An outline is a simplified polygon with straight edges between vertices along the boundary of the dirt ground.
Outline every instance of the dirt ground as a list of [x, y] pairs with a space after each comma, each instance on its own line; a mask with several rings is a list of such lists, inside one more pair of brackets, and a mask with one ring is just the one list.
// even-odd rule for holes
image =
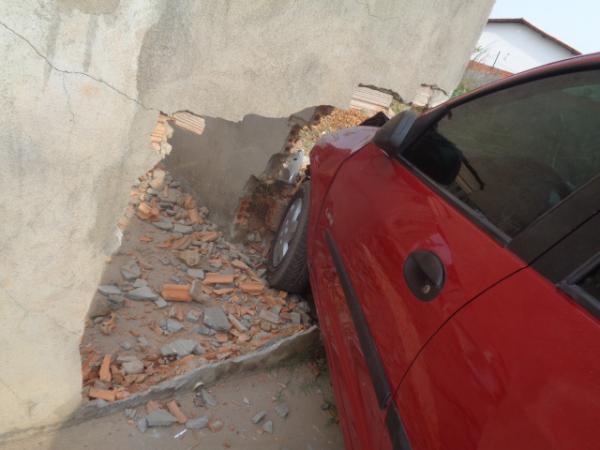
[[[333, 396], [327, 372], [319, 369], [319, 365], [312, 362], [283, 367], [266, 372], [258, 372], [236, 376], [207, 389], [217, 403], [216, 407], [194, 406], [194, 392], [182, 393], [176, 397], [182, 411], [190, 418], [206, 416], [212, 421], [221, 420], [224, 428], [213, 433], [208, 427], [200, 430], [189, 430], [177, 438], [173, 437], [184, 430], [186, 426], [177, 424], [166, 427], [149, 428], [143, 433], [138, 430], [135, 423], [122, 412], [56, 431], [42, 434], [23, 440], [0, 445], [1, 450], [39, 449], [44, 450], [77, 450], [81, 449], [108, 450], [122, 449], [139, 450], [168, 449], [179, 450], [232, 448], [236, 449], [311, 450], [343, 449], [343, 441], [333, 404]], [[285, 419], [276, 412], [275, 407], [282, 404], [288, 405], [289, 413]], [[257, 424], [252, 423], [252, 418], [263, 410], [267, 415]], [[262, 427], [269, 419], [273, 425], [273, 434], [266, 433]], [[143, 406], [136, 409], [138, 415], [147, 414]]]

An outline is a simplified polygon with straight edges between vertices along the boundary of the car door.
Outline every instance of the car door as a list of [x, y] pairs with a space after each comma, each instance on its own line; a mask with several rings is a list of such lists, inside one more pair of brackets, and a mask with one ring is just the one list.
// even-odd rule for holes
[[[572, 208], [570, 215], [563, 209], [556, 227], [547, 230], [537, 227], [541, 217], [554, 214], [567, 197], [580, 198], [576, 190], [594, 176], [599, 159], [587, 151], [588, 170], [577, 171], [571, 148], [595, 148], [599, 134], [593, 118], [600, 112], [596, 87], [597, 71], [582, 71], [575, 73], [540, 77], [453, 105], [425, 126], [417, 139], [396, 160], [372, 143], [348, 159], [338, 172], [320, 211], [320, 237], [331, 254], [331, 262], [323, 261], [323, 267], [332, 267], [325, 297], [335, 299], [336, 308], [328, 314], [327, 324], [340, 335], [336, 358], [344, 362], [346, 385], [369, 376], [372, 385], [355, 387], [356, 399], [344, 407], [358, 425], [375, 417], [385, 421], [389, 432], [382, 446], [403, 441], [404, 435], [398, 427], [403, 413], [390, 398], [418, 354], [441, 327], [468, 302], [527, 266], [589, 217], [587, 210]], [[364, 408], [384, 410], [388, 415], [366, 414]]]
[[[535, 261], [533, 265], [517, 273], [488, 290], [464, 308], [441, 329], [421, 353], [402, 382], [394, 398], [399, 410], [408, 411], [403, 424], [414, 449], [425, 450], [447, 448], [494, 450], [507, 449], [545, 450], [598, 449], [598, 419], [600, 415], [600, 364], [598, 357], [600, 346], [600, 216], [596, 214]], [[596, 211], [600, 196], [600, 178], [586, 189], [593, 194]], [[545, 226], [554, 226], [553, 220], [545, 220]]]

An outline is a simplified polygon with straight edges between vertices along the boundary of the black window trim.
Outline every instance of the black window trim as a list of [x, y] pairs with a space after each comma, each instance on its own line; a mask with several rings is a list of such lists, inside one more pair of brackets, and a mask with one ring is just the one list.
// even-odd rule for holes
[[576, 302], [589, 311], [598, 319], [600, 319], [600, 300], [589, 293], [579, 285], [582, 280], [600, 266], [600, 250], [593, 257], [589, 259], [577, 268], [562, 281], [557, 284], [558, 288], [571, 297]]
[[[393, 158], [397, 160], [435, 192], [456, 208], [500, 245], [510, 250], [526, 262], [531, 263], [558, 240], [568, 234], [584, 221], [580, 216], [572, 216], [564, 211], [571, 211], [573, 199], [586, 196], [586, 191], [590, 186], [600, 182], [600, 174], [581, 186], [552, 208], [546, 211], [512, 238], [483, 215], [459, 199], [445, 188], [434, 181], [404, 157], [402, 153], [418, 144], [423, 136], [452, 110], [456, 107], [488, 95], [511, 88], [552, 77], [587, 71], [600, 70], [600, 63], [593, 63], [541, 73], [537, 73], [527, 78], [516, 77], [513, 82], [507, 81], [491, 89], [481, 89], [437, 107], [418, 118], [406, 138], [407, 143], [403, 145], [403, 151], [395, 153]], [[570, 217], [571, 221], [568, 226], [569, 230], [563, 235], [557, 236], [558, 230], [551, 234], [553, 236], [545, 241], [537, 241], [535, 245], [530, 245], [530, 238], [540, 235], [541, 230], [551, 225], [556, 218], [555, 214], [562, 210], [558, 216]], [[587, 219], [596, 213], [591, 209], [587, 215]], [[594, 186], [590, 191], [595, 191]]]

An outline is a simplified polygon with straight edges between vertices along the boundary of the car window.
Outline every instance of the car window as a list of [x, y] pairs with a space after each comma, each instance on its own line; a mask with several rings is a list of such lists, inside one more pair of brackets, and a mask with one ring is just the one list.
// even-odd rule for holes
[[481, 97], [454, 108], [401, 156], [487, 219], [511, 238], [545, 212], [600, 172], [600, 71], [585, 71], [534, 81]]

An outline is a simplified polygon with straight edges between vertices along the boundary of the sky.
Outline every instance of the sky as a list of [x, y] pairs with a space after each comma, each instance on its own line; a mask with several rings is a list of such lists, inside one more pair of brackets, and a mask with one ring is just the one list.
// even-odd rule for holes
[[578, 50], [583, 53], [600, 52], [600, 0], [497, 0], [490, 16], [492, 18], [524, 18], [539, 28]]

